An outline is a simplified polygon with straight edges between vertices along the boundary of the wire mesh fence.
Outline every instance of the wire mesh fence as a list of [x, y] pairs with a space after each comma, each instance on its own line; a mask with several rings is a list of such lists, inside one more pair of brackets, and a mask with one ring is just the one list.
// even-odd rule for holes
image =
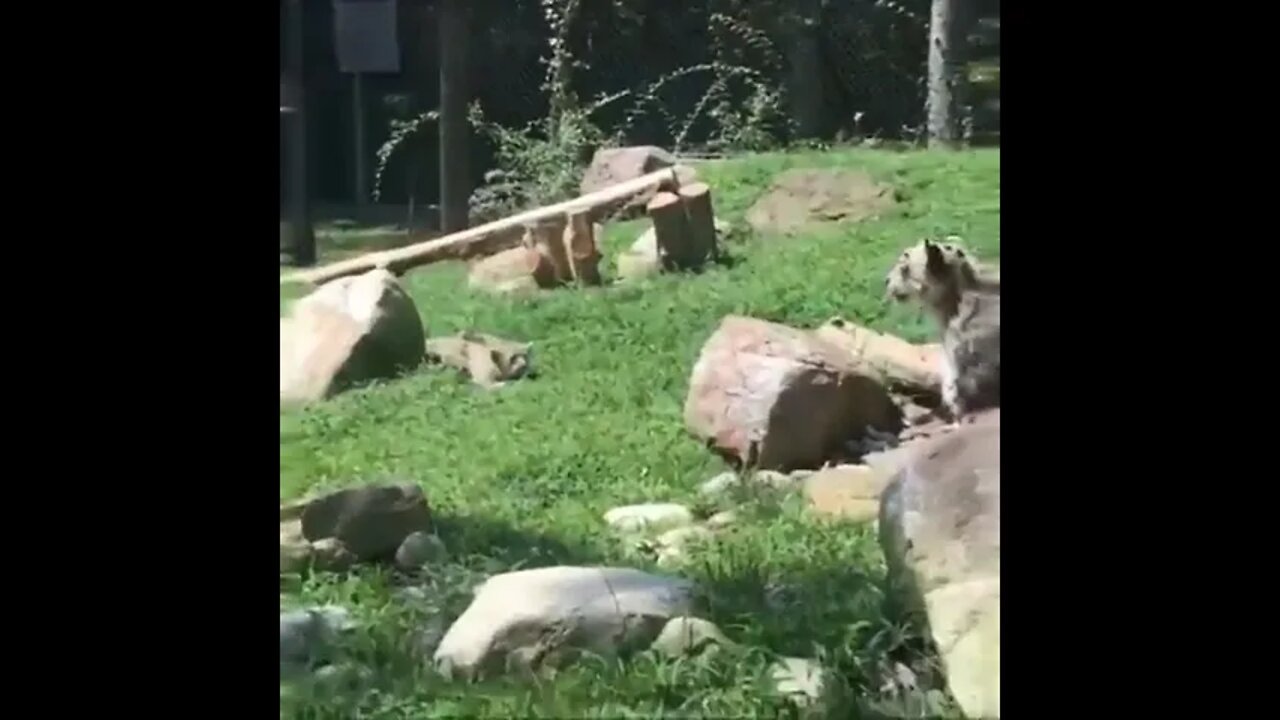
[[[476, 118], [490, 125], [542, 134], [557, 131], [544, 120], [570, 112], [590, 129], [584, 151], [595, 141], [658, 145], [681, 153], [706, 154], [765, 149], [801, 139], [833, 141], [861, 138], [918, 139], [923, 123], [930, 0], [692, 0], [675, 4], [654, 0], [475, 0], [470, 4], [469, 77]], [[401, 66], [398, 74], [370, 75], [364, 81], [365, 154], [380, 168], [379, 196], [384, 202], [435, 201], [438, 136], [425, 114], [435, 108], [438, 91], [438, 7], [434, 0], [399, 0], [397, 14]], [[331, 3], [308, 4], [305, 79], [309, 101], [309, 134], [315, 197], [336, 200], [351, 198], [354, 190], [352, 81], [337, 70]], [[995, 18], [995, 43], [975, 43], [974, 48], [989, 55], [977, 77], [994, 83], [994, 113], [973, 112], [977, 132], [998, 127], [998, 2], [983, 2], [977, 8], [982, 18]], [[477, 185], [499, 162], [494, 133], [476, 132], [471, 139], [471, 165]], [[990, 92], [973, 96], [988, 109], [993, 104]], [[399, 128], [403, 136], [390, 153], [385, 148]]]

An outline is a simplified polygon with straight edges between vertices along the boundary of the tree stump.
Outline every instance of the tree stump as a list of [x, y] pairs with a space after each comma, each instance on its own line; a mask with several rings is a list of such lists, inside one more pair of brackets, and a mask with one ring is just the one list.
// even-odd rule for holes
[[589, 212], [582, 210], [568, 213], [563, 236], [563, 243], [573, 279], [587, 285], [601, 285], [602, 279], [599, 270], [600, 255], [595, 237], [594, 228]]
[[568, 255], [563, 241], [564, 225], [564, 216], [533, 222], [525, 226], [524, 246], [535, 249], [548, 261], [539, 265], [539, 270], [543, 271], [541, 275], [535, 278], [539, 286], [546, 288], [555, 286], [572, 280], [573, 276]]
[[692, 260], [690, 235], [687, 221], [679, 195], [668, 192], [659, 192], [646, 206], [654, 228], [658, 253], [665, 270], [689, 268]]
[[716, 233], [710, 189], [705, 183], [696, 182], [680, 187], [678, 193], [683, 204], [686, 217], [691, 256], [696, 264], [701, 264], [708, 259], [718, 258], [718, 250], [716, 242]]

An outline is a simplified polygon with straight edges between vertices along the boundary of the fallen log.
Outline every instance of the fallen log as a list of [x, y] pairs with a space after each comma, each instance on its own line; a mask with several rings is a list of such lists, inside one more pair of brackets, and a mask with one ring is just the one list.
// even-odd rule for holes
[[594, 222], [607, 216], [635, 195], [654, 189], [679, 191], [678, 172], [680, 165], [650, 173], [637, 178], [619, 183], [571, 200], [531, 210], [432, 240], [392, 250], [376, 252], [309, 270], [296, 272], [281, 276], [281, 284], [301, 283], [320, 284], [340, 277], [364, 273], [377, 267], [384, 267], [398, 275], [412, 268], [446, 259], [492, 253], [520, 245], [527, 225], [569, 214], [587, 212]]

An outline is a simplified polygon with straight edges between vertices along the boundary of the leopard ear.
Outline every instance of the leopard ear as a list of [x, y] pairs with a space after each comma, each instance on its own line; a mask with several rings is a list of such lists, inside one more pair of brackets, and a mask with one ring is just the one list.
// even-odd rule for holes
[[943, 251], [940, 246], [926, 239], [924, 242], [924, 246], [926, 257], [926, 268], [927, 272], [937, 275], [943, 274], [946, 268], [946, 261]]

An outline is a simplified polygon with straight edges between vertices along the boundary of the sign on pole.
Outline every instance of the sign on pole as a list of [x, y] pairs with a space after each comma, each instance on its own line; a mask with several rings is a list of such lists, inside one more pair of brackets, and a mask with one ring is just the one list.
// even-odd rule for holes
[[397, 5], [395, 0], [334, 0], [335, 46], [340, 72], [357, 74], [370, 73], [400, 73], [400, 52], [397, 34]]
[[366, 73], [398, 73], [400, 69], [400, 57], [397, 33], [396, 0], [334, 0], [335, 48], [340, 72], [352, 74], [353, 156], [354, 191], [357, 207], [363, 207], [367, 201], [365, 161], [365, 136], [364, 99], [362, 75]]

